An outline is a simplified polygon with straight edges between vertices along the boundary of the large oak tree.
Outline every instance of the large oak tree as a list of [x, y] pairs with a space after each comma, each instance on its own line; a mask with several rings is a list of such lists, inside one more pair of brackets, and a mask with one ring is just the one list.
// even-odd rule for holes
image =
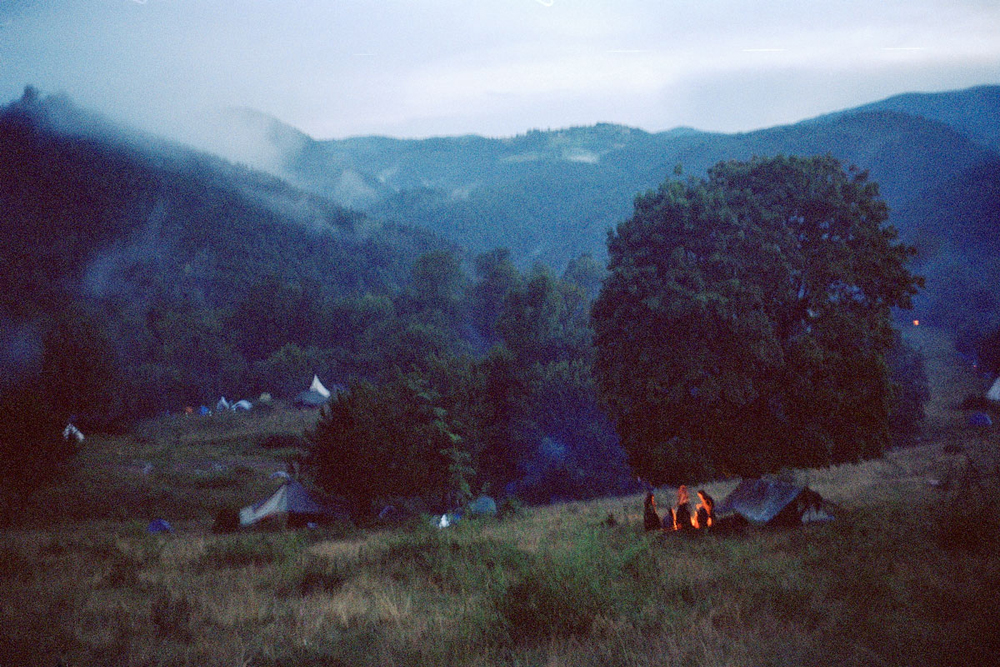
[[864, 172], [844, 169], [833, 157], [780, 157], [721, 163], [710, 169], [706, 179], [668, 180], [656, 190], [636, 198], [634, 215], [609, 234], [609, 274], [593, 308], [598, 382], [636, 473], [660, 483], [714, 474], [756, 474], [786, 466], [821, 465], [878, 456], [889, 442], [888, 415], [892, 392], [885, 356], [893, 343], [891, 307], [906, 307], [922, 282], [905, 268], [913, 249], [896, 241], [896, 230], [887, 224], [889, 210]]

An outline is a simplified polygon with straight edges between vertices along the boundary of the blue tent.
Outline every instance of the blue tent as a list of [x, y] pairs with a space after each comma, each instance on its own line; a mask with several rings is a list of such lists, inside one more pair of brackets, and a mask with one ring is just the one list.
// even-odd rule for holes
[[968, 419], [969, 425], [976, 426], [992, 426], [992, 419], [988, 414], [981, 412], [975, 412], [970, 415]]
[[173, 531], [172, 527], [166, 520], [157, 518], [151, 521], [147, 527], [147, 533], [151, 534], [162, 533], [172, 533]]

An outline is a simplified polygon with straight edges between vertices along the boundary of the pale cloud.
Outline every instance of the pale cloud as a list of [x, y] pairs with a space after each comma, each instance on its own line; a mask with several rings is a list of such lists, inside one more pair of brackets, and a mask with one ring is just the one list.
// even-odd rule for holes
[[1000, 4], [983, 0], [948, 1], [774, 0], [621, 0], [604, 2], [580, 0], [297, 0], [293, 2], [274, 0], [8, 0], [0, 3], [0, 97], [12, 100], [28, 82], [50, 92], [64, 91], [83, 104], [168, 133], [191, 136], [201, 110], [250, 105], [319, 137], [377, 134], [412, 136], [470, 133], [509, 135], [532, 129], [609, 121], [660, 130], [683, 124], [718, 131], [744, 130], [805, 117], [907, 91], [953, 89], [1000, 81]]

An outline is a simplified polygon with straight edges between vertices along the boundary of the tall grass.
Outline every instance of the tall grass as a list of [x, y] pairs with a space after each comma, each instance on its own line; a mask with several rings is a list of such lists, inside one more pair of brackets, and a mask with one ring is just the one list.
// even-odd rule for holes
[[150, 536], [133, 526], [94, 525], [51, 532], [23, 531], [5, 534], [0, 545], [0, 664], [70, 664], [339, 665], [672, 665], [987, 664], [996, 616], [994, 597], [1000, 583], [997, 534], [985, 534], [974, 545], [950, 546], [935, 513], [950, 513], [951, 497], [932, 490], [885, 500], [877, 506], [843, 510], [834, 523], [781, 530], [757, 529], [735, 536], [647, 534], [636, 523], [607, 527], [586, 512], [564, 514], [559, 529], [564, 539], [525, 549], [523, 532], [539, 530], [531, 510], [508, 522], [472, 521], [442, 531], [428, 527], [353, 535], [348, 541], [327, 539], [322, 532]]
[[[964, 665], [993, 663], [1000, 584], [1000, 505], [995, 438], [957, 426], [937, 431], [948, 438], [857, 465], [787, 473], [790, 480], [809, 484], [838, 505], [836, 522], [793, 529], [751, 529], [741, 535], [644, 533], [641, 498], [618, 498], [523, 509], [502, 520], [469, 520], [440, 531], [426, 523], [385, 531], [333, 527], [313, 531], [210, 534], [219, 507], [240, 507], [275, 488], [267, 473], [282, 463], [255, 446], [268, 432], [292, 432], [300, 415], [268, 415], [256, 424], [238, 420], [185, 422], [181, 417], [147, 426], [142, 439], [93, 437], [77, 464], [75, 480], [39, 496], [23, 528], [0, 534], [0, 665], [284, 665]], [[148, 535], [145, 524], [154, 517], [168, 518], [177, 530], [173, 535]], [[723, 498], [735, 481], [707, 485], [713, 496]], [[943, 444], [961, 443], [963, 455], [945, 455]], [[135, 460], [151, 462], [152, 470], [144, 473]]]

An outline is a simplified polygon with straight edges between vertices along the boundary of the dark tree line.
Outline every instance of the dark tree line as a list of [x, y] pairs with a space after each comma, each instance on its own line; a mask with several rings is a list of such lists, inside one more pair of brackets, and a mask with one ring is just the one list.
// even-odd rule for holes
[[[559, 278], [540, 265], [523, 275], [513, 264], [507, 251], [500, 250], [480, 255], [475, 262], [476, 275], [470, 280], [462, 278], [457, 264], [437, 255], [418, 262], [416, 270], [424, 271], [422, 292], [402, 295], [422, 329], [453, 321], [461, 324], [449, 334], [460, 343], [439, 351], [407, 338], [412, 355], [404, 366], [398, 359], [385, 367], [394, 369], [379, 382], [358, 381], [324, 408], [316, 429], [307, 436], [312, 445], [305, 464], [317, 483], [332, 493], [353, 499], [360, 514], [370, 511], [376, 500], [420, 496], [434, 510], [448, 508], [474, 493], [514, 494], [531, 501], [586, 497], [629, 489], [632, 482], [618, 440], [599, 406], [590, 366], [593, 355], [588, 308], [602, 269], [588, 257], [581, 257]], [[413, 325], [396, 327], [403, 336]]]

